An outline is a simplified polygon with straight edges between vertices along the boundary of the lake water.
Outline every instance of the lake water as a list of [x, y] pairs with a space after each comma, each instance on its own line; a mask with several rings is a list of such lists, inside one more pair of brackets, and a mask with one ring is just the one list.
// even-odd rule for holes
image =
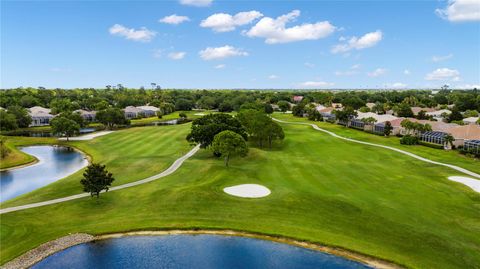
[[37, 269], [44, 268], [67, 268], [71, 269], [82, 268], [162, 268], [181, 269], [185, 268], [206, 269], [233, 269], [246, 268], [250, 269], [283, 268], [315, 268], [332, 269], [371, 268], [363, 264], [320, 252], [280, 243], [256, 239], [230, 236], [210, 235], [170, 235], [166, 236], [130, 236], [87, 243], [71, 247], [46, 258], [32, 267]]
[[[0, 172], [0, 202], [8, 200], [20, 195], [34, 190], [49, 184], [65, 177], [88, 165], [88, 162], [83, 154], [70, 148], [55, 146], [30, 146], [19, 149], [26, 153], [34, 156], [40, 161], [33, 165], [8, 171], [4, 171]], [[79, 192], [81, 192], [81, 187], [79, 182]]]

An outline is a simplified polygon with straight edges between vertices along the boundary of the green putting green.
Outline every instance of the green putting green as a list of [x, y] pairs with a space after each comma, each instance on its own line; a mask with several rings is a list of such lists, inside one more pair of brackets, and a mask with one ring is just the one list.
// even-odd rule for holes
[[[180, 169], [170, 176], [140, 186], [101, 195], [99, 200], [88, 198], [1, 215], [1, 237], [2, 247], [1, 264], [47, 241], [75, 232], [97, 234], [146, 229], [203, 228], [240, 230], [288, 237], [340, 247], [388, 260], [413, 268], [474, 268], [480, 264], [480, 195], [462, 184], [449, 181], [447, 177], [458, 173], [448, 168], [426, 163], [392, 151], [340, 140], [306, 126], [283, 124], [286, 140], [271, 150], [251, 148], [248, 157], [233, 159], [228, 169], [208, 151], [202, 150], [184, 163]], [[161, 171], [190, 148], [184, 138], [190, 125], [137, 128], [122, 131], [90, 141], [71, 143], [90, 154], [96, 160], [101, 160], [117, 177], [117, 184], [133, 181]], [[32, 193], [3, 204], [2, 208], [80, 192], [77, 174]], [[267, 197], [256, 199], [237, 198], [223, 193], [223, 187], [254, 182], [265, 186], [273, 192]], [[447, 162], [453, 155], [435, 149], [437, 159]], [[458, 158], [454, 164], [467, 168], [473, 167], [475, 163]], [[435, 153], [414, 147], [411, 151], [426, 157]]]

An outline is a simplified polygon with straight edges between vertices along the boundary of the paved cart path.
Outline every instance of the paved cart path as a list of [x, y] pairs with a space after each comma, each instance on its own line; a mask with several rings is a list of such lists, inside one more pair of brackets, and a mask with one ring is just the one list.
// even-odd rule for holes
[[[113, 131], [98, 131], [100, 132], [95, 132], [91, 134], [88, 134], [75, 137], [70, 137], [69, 140], [72, 141], [80, 141], [91, 140], [97, 137], [106, 135], [115, 132]], [[58, 139], [60, 140], [67, 141], [67, 138], [63, 137], [61, 138]]]
[[[198, 151], [200, 147], [198, 145], [181, 157], [176, 160], [172, 165], [162, 172], [147, 178], [137, 181], [113, 187], [109, 189], [109, 192], [123, 189], [135, 186], [144, 184], [162, 178], [171, 174], [177, 170], [183, 163], [186, 160], [192, 156]], [[60, 203], [90, 196], [90, 193], [82, 193], [80, 194], [74, 195], [56, 199], [35, 203], [18, 206], [14, 207], [6, 208], [0, 210], [0, 214], [3, 214], [16, 211], [48, 205]]]
[[474, 177], [480, 180], [480, 174], [473, 172], [461, 167], [445, 163], [434, 161], [420, 156], [407, 151], [392, 147], [363, 141], [353, 139], [344, 137], [339, 135], [335, 133], [321, 128], [314, 124], [297, 122], [290, 122], [277, 119], [273, 117], [273, 121], [274, 120], [281, 123], [305, 125], [313, 127], [314, 129], [328, 134], [337, 138], [356, 143], [373, 146], [383, 148], [401, 153], [402, 154], [407, 155], [414, 158], [425, 162], [443, 166], [445, 166], [460, 172]]

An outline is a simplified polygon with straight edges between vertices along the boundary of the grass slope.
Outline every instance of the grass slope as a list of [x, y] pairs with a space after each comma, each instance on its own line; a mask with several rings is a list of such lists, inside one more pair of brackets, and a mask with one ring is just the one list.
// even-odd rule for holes
[[[174, 126], [141, 127], [125, 129], [87, 141], [73, 141], [62, 143], [73, 146], [89, 154], [91, 158], [95, 162], [99, 162], [106, 165], [108, 170], [113, 173], [115, 179], [113, 186], [139, 180], [161, 172], [173, 163], [174, 160], [188, 152], [191, 148], [186, 141], [185, 137], [190, 128], [190, 124]], [[7, 202], [0, 204], [2, 208], [24, 204], [38, 202], [80, 193], [83, 191], [80, 182], [84, 169], [64, 179], [55, 182], [35, 191], [22, 195]], [[55, 143], [58, 141], [49, 138], [48, 142]]]
[[5, 139], [5, 144], [10, 150], [9, 155], [5, 158], [0, 160], [0, 169], [5, 169], [17, 166], [22, 165], [28, 164], [36, 161], [36, 158], [19, 150], [18, 147], [39, 144], [37, 145], [46, 144], [50, 144], [55, 143], [56, 139], [52, 138], [25, 137], [17, 137], [1, 136]]
[[[233, 159], [229, 168], [223, 167], [223, 161], [212, 158], [208, 151], [201, 151], [190, 159], [173, 175], [154, 182], [128, 189], [103, 195], [98, 202], [93, 199], [84, 199], [2, 215], [0, 234], [2, 245], [1, 264], [42, 243], [76, 231], [97, 234], [144, 229], [193, 228], [226, 228], [277, 235], [342, 247], [389, 260], [414, 268], [476, 268], [480, 263], [480, 195], [460, 184], [446, 180], [453, 172], [447, 168], [424, 163], [394, 152], [340, 140], [305, 126], [283, 125], [287, 136], [282, 147], [269, 151], [252, 148], [246, 159]], [[265, 185], [272, 190], [272, 195], [259, 199], [243, 199], [226, 195], [221, 191], [224, 187], [242, 183], [256, 183]], [[125, 152], [134, 160], [139, 151]], [[151, 147], [156, 146], [150, 141], [142, 141], [138, 145], [146, 143]], [[110, 142], [124, 140], [122, 134]], [[165, 149], [157, 148], [159, 155]], [[138, 129], [136, 137], [141, 137]]]

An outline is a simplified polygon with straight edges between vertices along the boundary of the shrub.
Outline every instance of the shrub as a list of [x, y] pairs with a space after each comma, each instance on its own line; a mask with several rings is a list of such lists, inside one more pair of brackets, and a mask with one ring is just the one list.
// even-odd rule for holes
[[418, 144], [419, 140], [418, 137], [413, 136], [409, 135], [405, 135], [400, 139], [400, 143], [406, 145], [414, 145]]
[[439, 149], [444, 149], [444, 146], [439, 144], [431, 143], [423, 141], [419, 141], [419, 144], [425, 146], [432, 148]]

